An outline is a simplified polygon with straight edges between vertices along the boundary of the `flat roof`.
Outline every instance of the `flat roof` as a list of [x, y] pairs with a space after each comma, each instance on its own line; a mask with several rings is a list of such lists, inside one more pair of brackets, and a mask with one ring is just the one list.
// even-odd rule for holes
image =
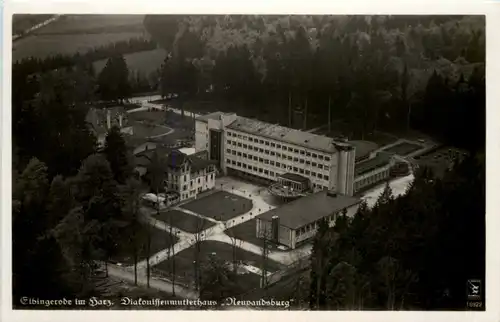
[[327, 190], [326, 190], [303, 197], [286, 204], [278, 208], [269, 211], [257, 217], [259, 219], [271, 221], [273, 216], [278, 216], [280, 225], [282, 225], [292, 229], [297, 229], [337, 212], [361, 202], [361, 199], [357, 198], [338, 194], [334, 197], [329, 195]]
[[355, 164], [355, 176], [361, 175], [375, 169], [386, 165], [390, 163], [391, 155], [386, 153], [380, 152], [373, 158], [365, 161], [363, 161]]
[[369, 141], [361, 140], [354, 140], [348, 142], [353, 145], [356, 149], [355, 156], [356, 160], [364, 157], [368, 155], [372, 152], [376, 150], [379, 146], [377, 143]]
[[355, 147], [347, 143], [335, 141], [334, 139], [324, 136], [289, 128], [279, 125], [269, 123], [253, 119], [238, 116], [236, 120], [227, 126], [228, 129], [235, 130], [284, 142], [328, 153], [332, 153], [342, 149], [351, 149]]

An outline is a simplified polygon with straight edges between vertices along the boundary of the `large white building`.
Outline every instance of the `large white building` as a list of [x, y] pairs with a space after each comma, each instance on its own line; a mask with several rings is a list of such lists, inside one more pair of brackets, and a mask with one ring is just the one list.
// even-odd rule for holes
[[348, 143], [335, 141], [331, 138], [238, 116], [234, 113], [216, 112], [196, 118], [195, 151], [208, 151], [210, 160], [216, 160], [224, 173], [245, 176], [271, 183], [277, 181], [279, 176], [288, 173], [299, 175], [309, 179], [311, 188], [315, 191], [326, 189], [347, 195], [353, 195], [355, 148]]

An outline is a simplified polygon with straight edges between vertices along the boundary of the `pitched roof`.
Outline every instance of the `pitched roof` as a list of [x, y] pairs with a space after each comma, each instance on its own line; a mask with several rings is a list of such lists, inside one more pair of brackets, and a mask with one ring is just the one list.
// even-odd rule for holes
[[187, 157], [191, 163], [191, 170], [195, 172], [196, 171], [203, 169], [209, 166], [209, 165], [213, 165], [217, 163], [215, 162], [217, 161], [204, 159], [194, 156], [195, 155], [191, 155]]
[[325, 190], [320, 192], [297, 199], [280, 207], [267, 212], [257, 217], [259, 219], [267, 221], [271, 221], [273, 216], [278, 216], [280, 225], [282, 225], [292, 229], [297, 229], [349, 207], [357, 204], [361, 202], [361, 199], [357, 198], [338, 194], [335, 196], [330, 195], [327, 190]]
[[329, 153], [333, 153], [339, 150], [346, 149], [353, 149], [354, 147], [348, 143], [336, 141], [331, 138], [282, 126], [248, 118], [238, 116], [236, 120], [226, 127], [227, 128], [276, 140], [281, 141], [315, 150]]
[[214, 120], [220, 120], [222, 115], [228, 114], [223, 112], [217, 111], [219, 112], [215, 112], [204, 115], [199, 115], [201, 116], [196, 117], [196, 121], [197, 120], [205, 122], [208, 122], [209, 119]]

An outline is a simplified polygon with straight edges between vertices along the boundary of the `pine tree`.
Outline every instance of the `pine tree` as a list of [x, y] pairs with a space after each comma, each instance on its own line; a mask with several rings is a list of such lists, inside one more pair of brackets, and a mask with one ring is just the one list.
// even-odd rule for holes
[[104, 152], [109, 163], [112, 171], [114, 175], [114, 179], [120, 184], [124, 184], [126, 182], [127, 178], [131, 176], [132, 172], [131, 166], [129, 163], [128, 150], [123, 136], [118, 127], [113, 126], [107, 135], [105, 143]]

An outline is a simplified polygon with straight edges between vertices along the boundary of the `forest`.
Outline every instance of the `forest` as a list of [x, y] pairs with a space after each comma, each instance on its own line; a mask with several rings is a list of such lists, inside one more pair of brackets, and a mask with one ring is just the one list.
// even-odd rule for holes
[[[287, 125], [289, 104], [327, 122], [329, 103], [333, 119], [341, 119], [350, 124], [349, 139], [361, 138], [374, 131], [404, 132], [410, 129], [428, 133], [443, 143], [466, 149], [470, 157], [457, 164], [441, 178], [436, 178], [430, 169], [421, 168], [406, 196], [394, 198], [387, 187], [374, 209], [362, 207], [353, 219], [341, 218], [333, 229], [323, 227], [314, 242], [309, 276], [294, 292], [309, 309], [338, 309], [441, 310], [464, 309], [466, 279], [485, 279], [485, 53], [484, 16], [291, 16], [146, 16], [144, 23], [153, 40], [149, 42], [138, 41], [137, 46], [161, 45], [169, 52], [155, 76], [160, 94], [178, 93], [181, 106], [193, 101], [211, 101], [221, 106], [229, 103], [238, 114], [264, 118]], [[96, 139], [85, 122], [86, 110], [101, 100], [122, 101], [138, 92], [155, 89], [151, 81], [137, 90], [123, 56], [129, 45], [124, 44], [122, 50], [113, 45], [84, 55], [51, 57], [44, 60], [31, 59], [14, 63], [12, 72], [13, 202], [13, 262], [14, 304], [22, 296], [60, 298], [64, 296], [90, 296], [97, 291], [91, 279], [97, 260], [104, 262], [120, 251], [115, 241], [123, 241], [123, 247], [134, 254], [147, 243], [137, 219], [137, 184], [124, 139], [116, 128], [109, 132], [103, 152], [97, 150]], [[97, 76], [91, 63], [96, 57], [108, 59], [106, 65]]]

